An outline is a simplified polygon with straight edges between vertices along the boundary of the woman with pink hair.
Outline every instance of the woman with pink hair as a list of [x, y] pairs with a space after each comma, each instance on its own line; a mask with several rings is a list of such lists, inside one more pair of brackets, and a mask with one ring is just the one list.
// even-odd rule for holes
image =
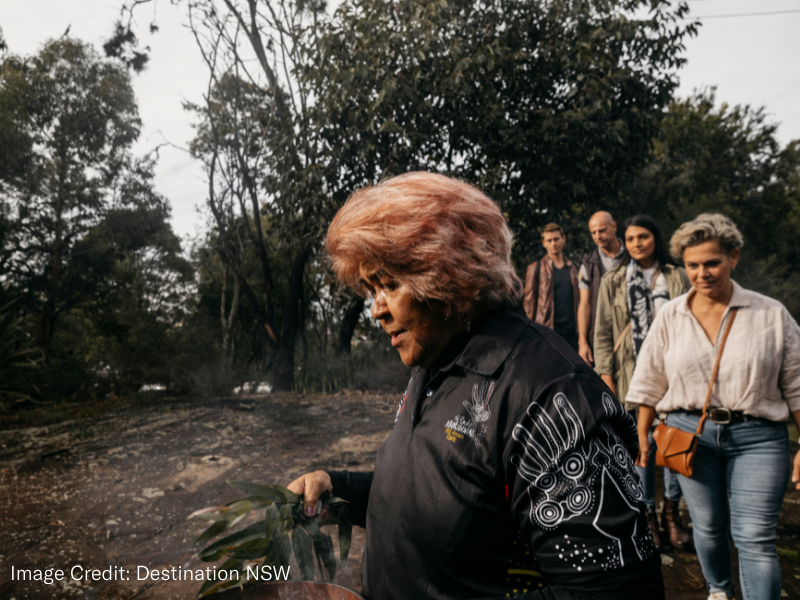
[[328, 232], [327, 245], [338, 279], [373, 299], [372, 315], [390, 336], [404, 363], [415, 368], [397, 411], [394, 430], [378, 453], [373, 473], [315, 471], [298, 478], [288, 487], [304, 497], [307, 514], [314, 515], [320, 493], [327, 490], [350, 501], [355, 524], [365, 527], [367, 540], [362, 565], [363, 594], [374, 600], [421, 598], [613, 599], [664, 598], [659, 557], [647, 527], [641, 489], [632, 459], [638, 452], [635, 424], [599, 378], [562, 338], [549, 329], [533, 324], [521, 308], [522, 285], [510, 261], [512, 236], [499, 207], [480, 190], [462, 181], [430, 173], [408, 173], [355, 192], [336, 215]]

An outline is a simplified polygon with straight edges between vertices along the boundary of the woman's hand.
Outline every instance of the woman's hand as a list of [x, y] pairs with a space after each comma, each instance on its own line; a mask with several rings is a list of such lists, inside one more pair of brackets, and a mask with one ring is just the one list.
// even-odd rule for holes
[[332, 483], [330, 477], [327, 472], [321, 470], [305, 474], [289, 484], [286, 488], [295, 493], [304, 497], [305, 514], [312, 517], [316, 512], [320, 495], [325, 491], [332, 492]]
[[637, 411], [637, 429], [639, 444], [639, 452], [635, 465], [645, 468], [649, 460], [650, 444], [650, 431], [652, 424], [656, 417], [656, 413], [653, 407], [645, 405], [640, 405]]
[[650, 445], [649, 442], [649, 436], [646, 434], [642, 436], [641, 431], [638, 436], [639, 438], [639, 453], [637, 459], [635, 463], [638, 467], [646, 468], [649, 458]]
[[592, 352], [589, 344], [581, 341], [579, 344], [579, 354], [584, 361], [591, 366], [594, 362]]
[[796, 484], [796, 489], [800, 491], [800, 452], [799, 450], [794, 459], [791, 481]]
[[616, 388], [614, 384], [612, 376], [607, 374], [601, 374], [601, 378], [603, 381], [609, 388], [614, 396], [616, 396]]
[[[796, 489], [800, 491], [800, 451], [794, 458], [791, 481], [796, 484]], [[800, 410], [792, 411], [792, 416], [795, 422], [797, 429], [800, 430]]]

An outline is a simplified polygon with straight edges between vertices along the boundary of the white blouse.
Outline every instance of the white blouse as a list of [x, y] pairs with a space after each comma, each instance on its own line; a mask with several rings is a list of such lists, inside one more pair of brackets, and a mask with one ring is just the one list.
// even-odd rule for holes
[[800, 409], [800, 327], [781, 302], [746, 289], [733, 282], [733, 292], [719, 328], [716, 343], [712, 345], [700, 324], [689, 308], [688, 301], [694, 290], [673, 300], [658, 311], [638, 357], [626, 401], [654, 407], [659, 414], [677, 410], [702, 410], [720, 342], [727, 326], [732, 308], [739, 308], [724, 350], [709, 407], [719, 406], [775, 421], [786, 421], [791, 413]]

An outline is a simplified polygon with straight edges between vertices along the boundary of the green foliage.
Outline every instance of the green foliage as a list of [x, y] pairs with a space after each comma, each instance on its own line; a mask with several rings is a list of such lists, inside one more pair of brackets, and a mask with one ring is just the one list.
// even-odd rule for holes
[[[236, 296], [236, 278], [220, 255], [217, 235], [213, 231], [194, 246], [193, 258], [197, 273], [195, 294], [190, 298], [179, 334], [184, 343], [176, 345], [172, 361], [181, 364], [191, 364], [192, 368], [182, 373], [177, 389], [204, 394], [227, 394], [242, 382], [263, 381], [264, 373], [259, 358], [259, 337], [252, 332], [258, 317], [251, 304]], [[408, 379], [408, 370], [403, 366], [382, 330], [365, 322], [358, 325], [352, 352], [340, 351], [340, 330], [344, 313], [352, 297], [336, 283], [322, 261], [313, 261], [304, 283], [305, 292], [302, 319], [304, 324], [295, 353], [296, 371], [293, 390], [301, 393], [328, 392], [345, 388], [363, 390], [402, 389]], [[262, 295], [266, 291], [258, 277], [259, 262], [251, 246], [241, 256], [241, 272], [252, 283], [255, 294]], [[288, 279], [286, 271], [277, 271], [273, 280], [273, 293], [278, 298], [285, 298]], [[270, 260], [279, 261], [273, 236], [266, 237]], [[279, 302], [276, 306], [276, 320], [282, 318], [283, 308]], [[346, 337], [347, 351], [351, 346], [351, 336]]]
[[[292, 76], [303, 60], [302, 48], [316, 29], [309, 26], [323, 13], [323, 7], [314, 3], [283, 2], [277, 10], [259, 10], [256, 0], [236, 0], [219, 4], [209, 0], [187, 4], [192, 30], [209, 69], [209, 90], [204, 107], [191, 107], [201, 117], [192, 152], [205, 163], [209, 182], [208, 205], [219, 240], [218, 252], [234, 275], [243, 297], [257, 317], [250, 334], [259, 347], [253, 357], [270, 373], [275, 390], [292, 389], [297, 337], [302, 334], [303, 280], [306, 266], [319, 250], [318, 242], [326, 226], [328, 196], [325, 192], [316, 130], [308, 115], [314, 91]], [[242, 263], [243, 254], [252, 251], [260, 267], [253, 278], [245, 276]], [[285, 273], [287, 284], [282, 298], [276, 293], [275, 280], [279, 272]], [[255, 289], [261, 286], [266, 291], [262, 297]]]
[[32, 341], [23, 328], [23, 320], [15, 306], [15, 301], [0, 307], [0, 411], [7, 411], [14, 403], [31, 400], [31, 392], [35, 391], [32, 381], [39, 367], [40, 358], [38, 350], [34, 347]]
[[118, 176], [127, 165], [127, 150], [138, 135], [140, 124], [130, 82], [126, 73], [114, 65], [102, 61], [90, 47], [75, 40], [67, 38], [47, 43], [37, 55], [28, 59], [9, 56], [0, 60], [0, 121], [24, 150], [22, 154], [6, 161], [2, 199], [6, 226], [2, 250], [2, 266], [7, 279], [6, 289], [15, 289], [28, 309], [39, 314], [38, 342], [48, 358], [57, 317], [82, 294], [80, 284], [67, 291], [70, 266], [75, 246], [100, 219]]
[[[147, 54], [147, 50], [140, 52], [135, 49], [137, 45], [138, 41], [129, 24], [125, 27], [120, 20], [116, 23], [114, 32], [110, 39], [103, 44], [103, 48], [106, 56], [115, 58], [121, 61], [127, 67], [138, 73], [142, 72], [145, 68], [149, 58]], [[151, 24], [151, 31], [154, 29]]]
[[[545, 3], [522, 0], [499, 0], [486, 4], [455, 0], [437, 2], [369, 0], [346, 0], [314, 48], [302, 77], [313, 82], [318, 97], [317, 118], [330, 163], [328, 187], [340, 202], [355, 188], [393, 174], [416, 169], [453, 173], [479, 184], [502, 205], [517, 236], [517, 259], [540, 254], [538, 228], [547, 221], [583, 218], [598, 204], [615, 210], [619, 188], [647, 159], [650, 142], [657, 130], [661, 110], [666, 107], [677, 84], [675, 69], [685, 61], [680, 55], [685, 37], [695, 32], [695, 24], [678, 24], [688, 11], [685, 2], [675, 6], [663, 1], [627, 0], [619, 2], [559, 0]], [[650, 10], [644, 19], [633, 15]]]
[[93, 289], [94, 293], [85, 305], [92, 308], [92, 324], [97, 336], [89, 363], [107, 365], [111, 373], [116, 393], [128, 393], [138, 390], [143, 383], [171, 385], [176, 381], [175, 369], [181, 366], [175, 362], [182, 320], [185, 316], [195, 268], [182, 254], [180, 241], [169, 225], [169, 208], [165, 200], [152, 190], [152, 161], [137, 162], [138, 171], [124, 178], [118, 190], [117, 200], [105, 213], [101, 222], [76, 244], [75, 269], [84, 279], [84, 289]]
[[219, 581], [212, 578], [205, 582], [199, 592], [200, 598], [224, 589], [252, 582], [246, 569], [248, 561], [268, 565], [287, 565], [293, 550], [304, 580], [310, 580], [315, 578], [314, 559], [316, 555], [320, 576], [323, 580], [326, 572], [331, 582], [335, 576], [337, 567], [331, 537], [319, 529], [324, 525], [338, 525], [339, 550], [342, 564], [347, 560], [352, 537], [352, 522], [345, 501], [326, 493], [320, 498], [315, 516], [309, 518], [304, 514], [303, 498], [278, 485], [264, 485], [246, 482], [228, 481], [229, 485], [246, 494], [245, 498], [224, 505], [202, 509], [189, 516], [213, 522], [196, 540], [195, 544], [204, 543], [226, 531], [247, 517], [251, 512], [263, 509], [263, 516], [255, 523], [223, 538], [202, 549], [197, 555], [203, 562], [215, 562], [227, 557], [220, 569], [239, 571], [239, 578]]
[[[491, 3], [353, 0], [343, 3], [332, 18], [325, 14], [322, 3], [281, 2], [262, 11], [255, 0], [184, 2], [198, 47], [210, 71], [205, 105], [187, 107], [199, 117], [192, 153], [205, 162], [209, 183], [208, 205], [215, 233], [203, 244], [210, 277], [202, 276], [196, 310], [185, 323], [205, 323], [216, 336], [220, 370], [203, 369], [203, 377], [223, 383], [227, 375], [253, 368], [268, 372], [275, 389], [327, 389], [329, 383], [355, 385], [350, 367], [371, 368], [346, 355], [363, 305], [331, 284], [322, 259], [320, 242], [335, 211], [355, 188], [410, 169], [429, 169], [463, 176], [481, 185], [500, 202], [517, 234], [516, 259], [521, 262], [541, 253], [537, 229], [544, 221], [583, 218], [599, 203], [612, 210], [619, 204], [618, 189], [644, 162], [662, 110], [670, 100], [685, 36], [695, 33], [695, 24], [681, 24], [688, 7], [659, 0], [586, 1], [560, 0], [543, 4], [524, 0], [500, 0]], [[130, 20], [114, 33], [120, 49], [131, 45]], [[130, 16], [137, 3], [125, 6]]]
[[742, 106], [717, 105], [713, 89], [698, 92], [690, 98], [672, 103], [662, 122], [649, 163], [624, 193], [633, 210], [651, 214], [663, 223], [668, 232], [703, 212], [720, 212], [733, 219], [746, 239], [741, 261], [734, 276], [741, 284], [782, 301], [796, 318], [800, 318], [800, 278], [795, 267], [800, 260], [800, 246], [795, 238], [800, 225], [800, 139], [782, 148], [776, 138], [777, 125], [767, 121], [765, 109]]
[[0, 269], [3, 299], [17, 298], [27, 329], [34, 332], [46, 359], [40, 377], [42, 395], [64, 399], [137, 391], [143, 382], [168, 384], [176, 379], [172, 355], [193, 274], [192, 266], [182, 255], [180, 242], [169, 226], [169, 203], [154, 191], [153, 172], [156, 155], [137, 160], [130, 155], [130, 147], [139, 134], [140, 122], [128, 72], [114, 61], [102, 60], [91, 47], [71, 38], [47, 42], [35, 57], [2, 56], [0, 60]]

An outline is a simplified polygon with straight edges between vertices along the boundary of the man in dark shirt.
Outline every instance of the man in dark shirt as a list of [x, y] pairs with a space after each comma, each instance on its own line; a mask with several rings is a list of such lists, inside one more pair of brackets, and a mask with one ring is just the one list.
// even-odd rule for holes
[[578, 267], [563, 255], [563, 249], [566, 239], [562, 227], [554, 222], [545, 226], [542, 235], [542, 243], [547, 252], [543, 258], [529, 265], [526, 276], [524, 308], [529, 318], [535, 322], [553, 329], [576, 350], [578, 350], [577, 321], [577, 313], [580, 299], [578, 287]]

